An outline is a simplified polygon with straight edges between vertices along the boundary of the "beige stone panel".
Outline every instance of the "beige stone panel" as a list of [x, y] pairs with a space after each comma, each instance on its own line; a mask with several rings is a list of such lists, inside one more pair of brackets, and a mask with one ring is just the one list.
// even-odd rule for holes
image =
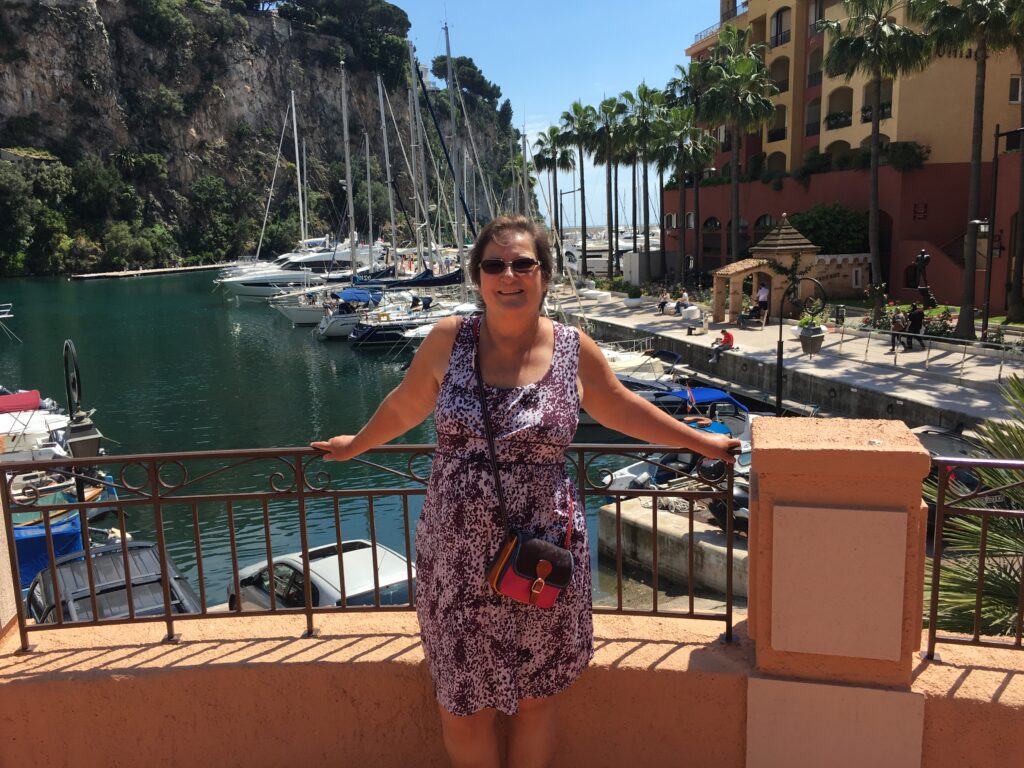
[[925, 700], [918, 694], [856, 687], [750, 678], [748, 685], [747, 749], [747, 768], [863, 768], [867, 766], [890, 768], [920, 768]]
[[772, 594], [772, 646], [777, 650], [897, 661], [901, 655], [903, 588], [906, 548], [906, 518], [902, 511], [804, 507], [775, 504], [774, 511]]

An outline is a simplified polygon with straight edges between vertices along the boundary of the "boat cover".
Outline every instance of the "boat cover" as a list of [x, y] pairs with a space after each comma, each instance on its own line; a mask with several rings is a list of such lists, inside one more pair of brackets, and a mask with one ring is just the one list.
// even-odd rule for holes
[[27, 411], [38, 410], [41, 406], [41, 399], [39, 390], [32, 390], [6, 395], [0, 395], [0, 413], [7, 413], [21, 411]]
[[363, 278], [356, 276], [353, 280], [354, 284], [379, 286], [393, 289], [398, 289], [408, 287], [436, 287], [458, 285], [463, 282], [462, 269], [456, 269], [444, 275], [435, 275], [432, 270], [426, 269], [410, 278], [387, 280], [379, 280]]
[[696, 429], [714, 434], [723, 434], [731, 437], [732, 434], [728, 426], [721, 422], [713, 420], [708, 426], [702, 427], [693, 422], [687, 422], [688, 425]]
[[[19, 569], [19, 576], [22, 589], [27, 589], [37, 573], [48, 566], [49, 562], [44, 523], [13, 526]], [[51, 522], [50, 528], [53, 540], [54, 553], [57, 558], [69, 553], [83, 549], [80, 519], [76, 513], [58, 522]]]
[[341, 300], [350, 302], [371, 303], [378, 304], [382, 298], [380, 292], [374, 293], [365, 289], [355, 288], [346, 288], [339, 292], [331, 294]]
[[721, 402], [726, 401], [731, 402], [744, 412], [749, 412], [749, 408], [738, 401], [729, 393], [721, 389], [702, 387], [694, 387], [674, 391], [667, 393], [689, 401], [694, 405], [704, 405], [716, 402]]

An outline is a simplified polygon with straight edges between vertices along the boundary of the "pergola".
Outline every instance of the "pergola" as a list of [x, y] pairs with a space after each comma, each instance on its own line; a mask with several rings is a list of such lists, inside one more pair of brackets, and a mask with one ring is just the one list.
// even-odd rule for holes
[[752, 257], [729, 264], [716, 271], [713, 276], [712, 320], [717, 323], [725, 320], [726, 294], [728, 290], [730, 322], [736, 322], [742, 307], [743, 283], [748, 275], [754, 276], [753, 289], [755, 295], [760, 283], [764, 282], [769, 288], [769, 313], [776, 317], [780, 314], [783, 294], [789, 283], [788, 275], [776, 273], [768, 267], [770, 259], [784, 266], [791, 266], [797, 256], [808, 255], [812, 258], [808, 266], [814, 264], [820, 247], [813, 244], [790, 224], [787, 214], [783, 214], [780, 223], [773, 229], [755, 246], [750, 249]]

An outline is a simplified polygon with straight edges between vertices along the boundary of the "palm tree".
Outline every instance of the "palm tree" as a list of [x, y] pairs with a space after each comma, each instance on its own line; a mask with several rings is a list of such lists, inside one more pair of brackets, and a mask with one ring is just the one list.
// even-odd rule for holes
[[617, 162], [617, 134], [626, 110], [625, 105], [615, 97], [609, 97], [602, 100], [597, 109], [598, 122], [595, 134], [595, 162], [606, 167], [606, 216], [608, 235], [607, 255], [608, 259], [607, 276], [610, 280], [614, 274], [614, 256], [617, 245], [617, 231], [614, 226], [613, 195], [613, 167]]
[[679, 230], [679, 248], [676, 273], [681, 281], [685, 283], [685, 236], [686, 225], [685, 180], [687, 171], [693, 171], [695, 180], [694, 187], [696, 197], [698, 193], [697, 171], [710, 163], [717, 148], [717, 143], [713, 137], [694, 123], [694, 111], [692, 107], [676, 106], [669, 110], [663, 123], [661, 136], [667, 145], [672, 148], [672, 155], [679, 192], [677, 219]]
[[[988, 54], [1007, 48], [1012, 41], [1012, 18], [1007, 0], [961, 0], [955, 5], [947, 0], [916, 0], [907, 7], [912, 20], [919, 21], [939, 54], [958, 54], [966, 45], [973, 44], [976, 69], [971, 154], [968, 193], [967, 222], [977, 220], [979, 212], [982, 142], [983, 138], [984, 94]], [[960, 310], [954, 336], [964, 339], [975, 339], [974, 307], [977, 236], [977, 227], [968, 225], [964, 241], [964, 276]]]
[[640, 282], [648, 282], [650, 275], [650, 234], [648, 174], [658, 128], [663, 112], [664, 93], [660, 90], [652, 88], [642, 82], [636, 89], [636, 93], [624, 92], [621, 97], [628, 104], [629, 112], [627, 119], [637, 151], [642, 174], [642, 210], [644, 233], [644, 257], [640, 261]]
[[871, 115], [869, 231], [872, 279], [871, 290], [874, 296], [874, 314], [876, 322], [882, 311], [884, 290], [879, 239], [879, 174], [881, 85], [883, 78], [894, 79], [904, 74], [919, 71], [927, 65], [931, 54], [927, 39], [920, 33], [897, 23], [893, 16], [906, 0], [843, 0], [844, 19], [824, 22], [820, 25], [829, 32], [830, 45], [822, 65], [829, 77], [843, 76], [848, 82], [857, 72], [868, 76]]
[[706, 119], [730, 126], [733, 140], [731, 167], [731, 251], [734, 259], [738, 257], [740, 212], [739, 203], [740, 146], [742, 136], [759, 131], [773, 116], [775, 108], [770, 99], [778, 90], [763, 63], [764, 45], [750, 45], [750, 30], [743, 31], [726, 24], [719, 32], [718, 41], [712, 52], [706, 71], [708, 89], [702, 97], [701, 111]]
[[587, 275], [587, 236], [585, 186], [585, 174], [584, 170], [586, 154], [591, 149], [597, 125], [597, 115], [594, 108], [577, 100], [562, 114], [559, 141], [563, 146], [570, 146], [576, 148], [579, 171], [581, 208], [582, 244], [580, 270], [580, 275]]
[[557, 268], [560, 275], [563, 271], [562, 236], [562, 225], [559, 208], [558, 173], [572, 171], [575, 167], [575, 157], [572, 149], [562, 145], [559, 141], [560, 132], [557, 126], [550, 126], [547, 130], [539, 133], [534, 145], [534, 162], [538, 171], [548, 170], [552, 181], [552, 223], [556, 239]]

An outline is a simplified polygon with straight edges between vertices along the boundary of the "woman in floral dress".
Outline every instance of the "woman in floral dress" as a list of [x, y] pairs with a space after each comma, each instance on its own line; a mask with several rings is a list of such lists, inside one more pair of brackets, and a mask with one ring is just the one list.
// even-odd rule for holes
[[[440, 322], [421, 345], [406, 376], [357, 435], [342, 435], [312, 445], [340, 462], [396, 438], [434, 413], [439, 443], [416, 536], [417, 572], [416, 604], [426, 656], [436, 690], [445, 746], [455, 766], [499, 766], [500, 750], [494, 723], [498, 710], [511, 716], [506, 753], [508, 766], [547, 765], [557, 747], [556, 696], [583, 672], [593, 654], [589, 554], [584, 509], [565, 470], [564, 451], [574, 435], [580, 405], [602, 425], [647, 442], [677, 446], [728, 461], [738, 441], [690, 429], [621, 386], [596, 344], [583, 333], [542, 316], [540, 310], [553, 268], [547, 233], [523, 217], [500, 217], [483, 228], [470, 254], [469, 270], [486, 310], [477, 330], [471, 320], [451, 317]], [[550, 610], [521, 604], [493, 593], [484, 578], [503, 537], [474, 368], [478, 353], [510, 525], [562, 544], [572, 515], [573, 579]]]

